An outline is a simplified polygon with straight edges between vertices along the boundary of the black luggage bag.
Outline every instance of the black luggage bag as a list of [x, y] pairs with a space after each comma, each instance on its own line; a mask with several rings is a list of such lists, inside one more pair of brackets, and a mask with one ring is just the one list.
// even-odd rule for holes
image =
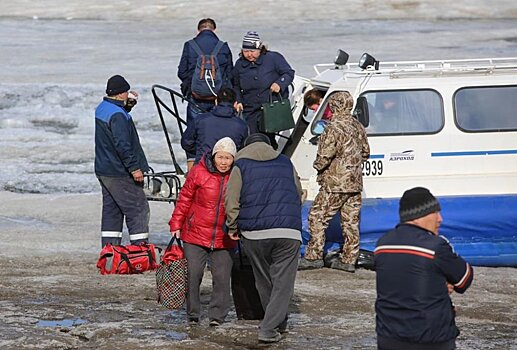
[[[374, 258], [374, 253], [368, 250], [360, 249], [359, 252], [358, 258], [355, 265], [356, 268], [363, 268], [369, 270], [375, 271]], [[333, 261], [339, 259], [339, 251], [329, 251], [324, 257], [324, 266], [330, 268]]]
[[264, 318], [264, 313], [258, 292], [255, 285], [255, 281], [252, 268], [248, 258], [245, 253], [239, 241], [237, 252], [234, 257], [231, 280], [231, 289], [237, 316], [238, 319], [251, 320], [260, 320]]

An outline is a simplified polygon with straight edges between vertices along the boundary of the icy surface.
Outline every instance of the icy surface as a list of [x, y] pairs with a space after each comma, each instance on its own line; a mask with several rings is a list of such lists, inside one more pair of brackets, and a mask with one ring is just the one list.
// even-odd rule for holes
[[[131, 0], [113, 3], [99, 0], [85, 2], [60, 0], [40, 1], [4, 1], [0, 9], [0, 109], [0, 190], [24, 193], [83, 193], [99, 191], [99, 187], [93, 174], [93, 111], [103, 96], [107, 77], [122, 73], [142, 97], [132, 113], [151, 166], [157, 170], [171, 170], [171, 161], [150, 91], [152, 84], [162, 84], [178, 90], [177, 67], [184, 41], [194, 36], [198, 19], [209, 15], [218, 22], [217, 34], [231, 45], [236, 60], [243, 34], [248, 30], [257, 30], [270, 49], [282, 52], [300, 76], [313, 76], [313, 64], [332, 62], [338, 47], [349, 52], [351, 61], [357, 61], [363, 52], [369, 52], [380, 60], [500, 57], [514, 56], [517, 48], [517, 6], [514, 1], [498, 1], [496, 6], [490, 1], [400, 1], [366, 1], [316, 0], [306, 4], [292, 0], [278, 2], [270, 0], [240, 3], [227, 0], [220, 1], [208, 11], [203, 1]], [[184, 153], [180, 151], [177, 131], [170, 131], [180, 164], [184, 162]]]

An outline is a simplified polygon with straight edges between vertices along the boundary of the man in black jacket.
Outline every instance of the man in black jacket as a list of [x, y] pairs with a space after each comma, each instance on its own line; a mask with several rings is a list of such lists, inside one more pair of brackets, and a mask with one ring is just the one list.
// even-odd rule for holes
[[405, 192], [401, 198], [399, 207], [400, 223], [397, 227], [380, 238], [375, 249], [375, 259], [377, 290], [376, 311], [376, 326], [378, 350], [418, 350], [422, 349], [445, 350], [455, 349], [455, 339], [460, 334], [455, 322], [455, 310], [449, 295], [454, 291], [463, 294], [473, 281], [473, 268], [456, 254], [447, 240], [437, 233], [442, 220], [440, 213], [441, 208], [436, 198], [426, 188], [416, 187]]

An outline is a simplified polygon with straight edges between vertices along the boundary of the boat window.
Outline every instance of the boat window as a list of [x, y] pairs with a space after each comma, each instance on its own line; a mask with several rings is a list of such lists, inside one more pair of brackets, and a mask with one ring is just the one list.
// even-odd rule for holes
[[454, 96], [454, 102], [455, 118], [457, 126], [464, 131], [475, 132], [485, 132], [494, 131], [513, 130], [517, 130], [517, 86], [503, 86], [495, 87], [475, 87], [463, 88], [457, 91]]
[[365, 97], [368, 103], [369, 125], [366, 129], [368, 135], [420, 134], [431, 133], [437, 133], [443, 126], [444, 121], [443, 110], [443, 102], [441, 97], [435, 90], [399, 90], [395, 91], [377, 91], [364, 93], [361, 96]]

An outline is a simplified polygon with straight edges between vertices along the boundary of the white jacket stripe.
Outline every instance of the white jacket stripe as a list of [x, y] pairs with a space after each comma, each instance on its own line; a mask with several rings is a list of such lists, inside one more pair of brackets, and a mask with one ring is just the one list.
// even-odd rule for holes
[[404, 245], [383, 245], [375, 248], [375, 252], [379, 251], [380, 250], [408, 250], [417, 251], [432, 255], [434, 256], [435, 255], [435, 251], [416, 246]]
[[457, 287], [461, 286], [468, 277], [470, 273], [470, 266], [467, 262], [466, 267], [466, 271], [462, 278], [461, 277], [460, 281], [455, 284], [453, 285]]

